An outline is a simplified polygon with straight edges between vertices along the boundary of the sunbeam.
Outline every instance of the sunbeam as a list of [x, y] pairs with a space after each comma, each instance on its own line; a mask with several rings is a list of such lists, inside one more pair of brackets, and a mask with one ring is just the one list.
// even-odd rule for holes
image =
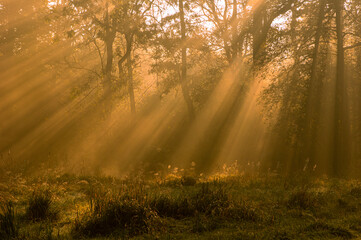
[[348, 239], [361, 237], [359, 222], [361, 215], [359, 210], [361, 153], [361, 2], [357, 0], [179, 0], [175, 1], [143, 0], [0, 0], [0, 239], [91, 239], [96, 238], [153, 239], [310, 239], [316, 236], [321, 239], [341, 238]]

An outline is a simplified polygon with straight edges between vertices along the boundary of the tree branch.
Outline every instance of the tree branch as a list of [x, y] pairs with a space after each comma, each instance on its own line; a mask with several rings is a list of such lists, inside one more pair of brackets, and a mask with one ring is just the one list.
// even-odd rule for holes
[[345, 50], [343, 51], [351, 49], [358, 47], [361, 47], [361, 42], [359, 42], [353, 45], [342, 48]]

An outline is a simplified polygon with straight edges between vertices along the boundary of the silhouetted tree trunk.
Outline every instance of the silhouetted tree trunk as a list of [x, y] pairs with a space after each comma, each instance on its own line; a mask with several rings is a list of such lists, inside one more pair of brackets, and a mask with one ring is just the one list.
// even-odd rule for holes
[[345, 96], [346, 95], [345, 72], [344, 46], [343, 35], [343, 18], [344, 0], [335, 0], [336, 23], [337, 43], [337, 63], [336, 76], [335, 111], [334, 148], [333, 171], [336, 176], [345, 175], [348, 163], [348, 135], [347, 116], [348, 114]]
[[[357, 115], [356, 119], [355, 124], [357, 128], [355, 143], [355, 158], [357, 159], [361, 159], [361, 114], [359, 110], [361, 109], [361, 100], [360, 102], [361, 96], [361, 45], [355, 49], [355, 53], [357, 57], [356, 59], [356, 63], [355, 70], [356, 71], [354, 84], [355, 83], [356, 83], [358, 87], [356, 103], [355, 110], [354, 110]], [[356, 35], [361, 36], [361, 21], [359, 21], [358, 24], [355, 24], [355, 29]], [[361, 7], [361, 2], [357, 4]], [[358, 174], [358, 170], [354, 171]]]
[[187, 57], [186, 36], [186, 28], [184, 14], [184, 7], [183, 0], [179, 0], [180, 21], [181, 25], [181, 31], [182, 49], [181, 80], [180, 78], [181, 84], [181, 86], [184, 99], [187, 105], [188, 111], [191, 119], [192, 118], [194, 117], [194, 110], [193, 103], [190, 97], [187, 80]]
[[133, 36], [131, 35], [126, 38], [126, 39], [129, 52], [127, 55], [127, 60], [128, 78], [128, 91], [130, 102], [131, 113], [134, 114], [135, 114], [136, 110], [135, 105], [134, 88], [133, 73], [133, 66], [131, 54], [133, 40]]
[[237, 0], [233, 0], [233, 11], [231, 20], [232, 30], [232, 45], [231, 43], [232, 49], [232, 58], [233, 62], [237, 57], [239, 52], [239, 44], [237, 35], [238, 29], [237, 30], [238, 24], [238, 19], [237, 17], [238, 13], [237, 6], [238, 8]]
[[283, 99], [281, 106], [278, 125], [282, 125], [283, 128], [277, 127], [278, 134], [272, 137], [274, 139], [272, 145], [272, 155], [270, 164], [269, 168], [283, 173], [292, 170], [292, 172], [296, 172], [301, 170], [304, 164], [304, 159], [295, 156], [297, 147], [300, 145], [295, 146], [296, 143], [292, 143], [290, 133], [289, 134], [290, 122], [291, 122], [289, 113], [287, 112], [292, 106], [292, 98], [295, 91], [298, 91], [294, 88], [296, 87], [300, 77], [300, 53], [298, 50], [298, 43], [299, 43], [297, 38], [298, 34], [297, 29], [297, 18], [300, 16], [297, 9], [298, 5], [292, 7], [292, 17], [290, 27], [290, 44], [292, 47], [292, 56], [294, 60], [294, 66], [289, 76], [290, 82], [284, 92]]
[[104, 20], [105, 26], [105, 35], [106, 53], [107, 53], [106, 57], [107, 61], [106, 61], [104, 85], [106, 98], [107, 96], [108, 98], [111, 93], [112, 84], [111, 81], [111, 76], [113, 64], [113, 45], [115, 37], [115, 29], [113, 29], [109, 15], [108, 3], [107, 5], [106, 5], [105, 22]]
[[127, 51], [123, 57], [118, 61], [118, 71], [119, 83], [120, 87], [126, 86], [127, 84], [127, 76], [126, 78], [124, 70], [123, 68], [123, 64], [127, 58], [127, 54], [131, 54], [127, 52], [129, 51]]
[[302, 159], [300, 159], [304, 161], [308, 157], [310, 161], [309, 163], [311, 166], [315, 164], [315, 159], [314, 159], [316, 144], [315, 140], [316, 136], [318, 119], [317, 115], [320, 107], [318, 99], [320, 98], [320, 83], [321, 79], [317, 75], [318, 71], [319, 57], [320, 42], [323, 29], [323, 22], [325, 15], [326, 0], [320, 0], [319, 7], [316, 25], [316, 29], [314, 43], [314, 47], [312, 55], [312, 61], [310, 73], [310, 83], [308, 89], [307, 101], [306, 106], [306, 115], [305, 119], [306, 125], [305, 132], [305, 136], [303, 140], [305, 144], [305, 149], [303, 149]]
[[[135, 99], [134, 92], [134, 88], [133, 69], [133, 65], [131, 53], [133, 49], [134, 34], [132, 33], [128, 33], [130, 34], [125, 35], [126, 45], [126, 50], [124, 54], [118, 61], [118, 70], [120, 85], [120, 87], [126, 86], [128, 87], [128, 91], [130, 104], [131, 113], [134, 114], [136, 113]], [[126, 60], [127, 74], [123, 69], [123, 65]]]
[[253, 53], [253, 65], [258, 67], [261, 63], [262, 51], [262, 46], [264, 42], [266, 33], [264, 32], [265, 30], [265, 17], [266, 19], [265, 3], [261, 3], [255, 10], [253, 14], [253, 43], [252, 47]]
[[274, 10], [268, 11], [268, 1], [261, 1], [254, 11], [253, 14], [253, 27], [252, 25], [253, 45], [252, 47], [253, 51], [253, 64], [255, 68], [263, 65], [265, 54], [265, 46], [267, 38], [268, 33], [274, 20], [278, 17], [286, 12], [291, 9], [292, 5], [297, 0], [284, 0], [281, 6], [277, 6]]

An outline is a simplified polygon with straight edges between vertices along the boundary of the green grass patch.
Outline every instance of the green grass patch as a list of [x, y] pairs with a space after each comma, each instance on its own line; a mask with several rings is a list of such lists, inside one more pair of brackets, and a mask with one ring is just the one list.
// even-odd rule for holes
[[275, 175], [245, 176], [241, 175], [204, 177], [197, 178], [172, 175], [151, 179], [133, 178], [119, 179], [111, 177], [91, 176], [79, 176], [71, 174], [48, 175], [32, 178], [18, 176], [9, 179], [0, 190], [0, 198], [4, 200], [0, 206], [0, 239], [20, 239], [24, 240], [47, 239], [207, 239], [354, 239], [361, 238], [361, 205], [359, 191], [360, 182], [353, 180], [314, 178], [307, 176], [284, 178]]

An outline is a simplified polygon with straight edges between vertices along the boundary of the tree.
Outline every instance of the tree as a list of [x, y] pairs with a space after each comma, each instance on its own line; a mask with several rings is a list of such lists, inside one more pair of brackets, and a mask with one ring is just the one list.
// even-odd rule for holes
[[[118, 20], [119, 27], [118, 30], [120, 41], [125, 42], [125, 46], [123, 50], [118, 49], [118, 68], [119, 78], [121, 86], [127, 85], [131, 111], [134, 115], [136, 111], [135, 106], [133, 70], [134, 63], [132, 56], [137, 45], [144, 43], [152, 38], [154, 30], [151, 22], [149, 22], [146, 16], [153, 6], [154, 0], [150, 1], [133, 1], [123, 2], [121, 1], [116, 4], [116, 16]], [[124, 81], [124, 67], [123, 65], [126, 60], [127, 75], [126, 81]]]
[[[134, 69], [134, 62], [132, 56], [138, 44], [145, 40], [141, 38], [151, 38], [149, 25], [153, 24], [147, 20], [146, 15], [151, 8], [154, 1], [141, 1], [137, 0], [125, 1], [120, 1], [116, 0], [110, 1], [78, 1], [72, 0], [60, 11], [72, 22], [71, 29], [68, 30], [68, 34], [76, 44], [93, 45], [93, 51], [98, 54], [101, 71], [103, 86], [103, 97], [104, 105], [109, 107], [111, 102], [114, 97], [114, 93], [126, 87], [129, 96], [131, 113], [135, 114], [135, 103], [133, 73]], [[114, 76], [115, 69], [114, 64], [115, 60], [117, 62], [118, 78]], [[124, 63], [126, 62], [127, 72], [124, 72]]]
[[265, 55], [266, 57], [265, 46], [266, 42], [269, 31], [270, 30], [275, 19], [290, 10], [292, 6], [295, 2], [295, 0], [287, 0], [285, 1], [263, 1], [257, 5], [252, 6], [253, 13], [252, 15], [253, 19], [252, 26], [253, 43], [252, 47], [253, 55], [253, 63], [255, 67], [263, 66]]
[[324, 0], [319, 1], [318, 12], [317, 20], [315, 28], [314, 41], [314, 46], [311, 58], [311, 65], [308, 90], [307, 91], [306, 113], [305, 120], [305, 128], [304, 132], [305, 138], [303, 141], [305, 142], [305, 149], [302, 156], [300, 160], [302, 163], [302, 159], [310, 159], [310, 165], [316, 165], [315, 154], [315, 150], [317, 147], [316, 141], [317, 125], [319, 120], [317, 114], [320, 109], [320, 105], [317, 99], [321, 96], [320, 89], [322, 79], [319, 73], [320, 43], [323, 30], [323, 21], [325, 20], [326, 6], [326, 1]]
[[180, 23], [181, 27], [181, 31], [182, 49], [182, 53], [181, 74], [180, 79], [183, 96], [186, 102], [190, 117], [194, 119], [194, 109], [192, 101], [190, 97], [189, 92], [187, 80], [187, 57], [186, 36], [186, 28], [184, 16], [184, 7], [183, 0], [179, 0]]
[[349, 162], [349, 144], [348, 113], [347, 98], [345, 72], [345, 60], [344, 47], [343, 18], [344, 0], [335, 0], [334, 5], [336, 16], [337, 51], [336, 77], [335, 106], [335, 122], [334, 147], [333, 170], [336, 176], [344, 175], [346, 174]]

